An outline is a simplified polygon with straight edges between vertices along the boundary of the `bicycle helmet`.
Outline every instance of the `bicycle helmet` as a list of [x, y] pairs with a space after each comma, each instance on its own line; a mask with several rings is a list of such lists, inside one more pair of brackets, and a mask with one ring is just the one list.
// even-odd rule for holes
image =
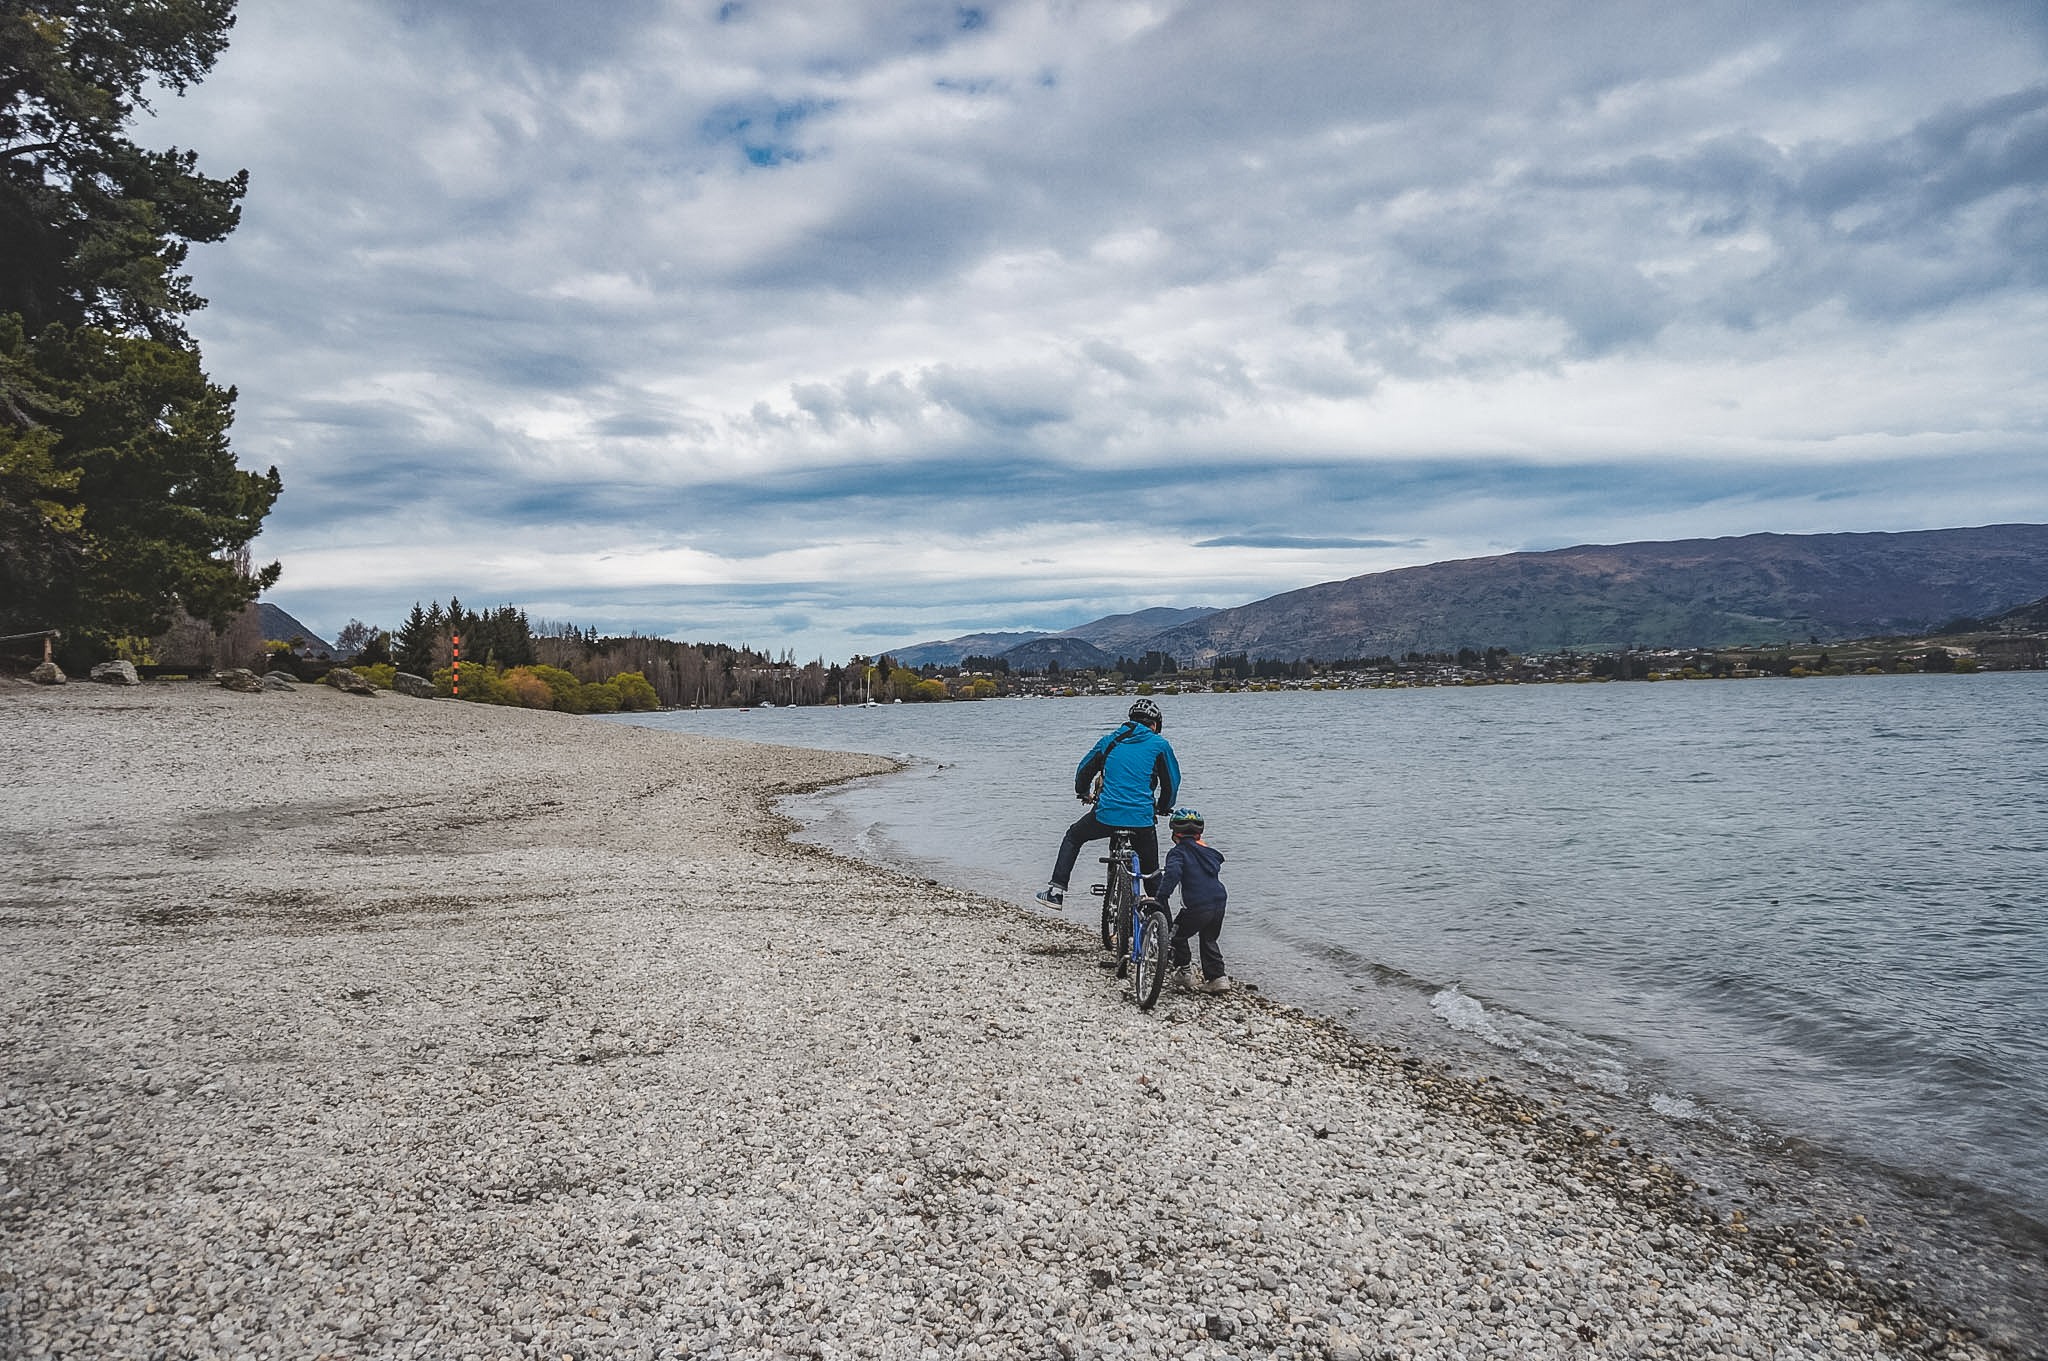
[[1135, 701], [1128, 711], [1128, 718], [1133, 721], [1144, 723], [1157, 732], [1163, 727], [1163, 716], [1159, 707], [1152, 699], [1141, 697]]
[[1198, 809], [1183, 806], [1174, 808], [1169, 816], [1169, 828], [1175, 834], [1193, 834], [1198, 836], [1205, 828], [1205, 822]]

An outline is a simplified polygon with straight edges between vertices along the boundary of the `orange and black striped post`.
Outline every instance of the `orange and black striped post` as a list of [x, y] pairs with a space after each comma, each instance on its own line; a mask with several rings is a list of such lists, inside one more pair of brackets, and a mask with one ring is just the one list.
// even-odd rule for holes
[[459, 635], [452, 635], [452, 681], [451, 685], [452, 697], [459, 699], [460, 693], [460, 676], [461, 640]]

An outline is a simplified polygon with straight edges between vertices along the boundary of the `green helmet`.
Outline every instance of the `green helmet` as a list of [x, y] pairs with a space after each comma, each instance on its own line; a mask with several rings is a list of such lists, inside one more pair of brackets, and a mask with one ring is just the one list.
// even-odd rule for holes
[[1174, 808], [1169, 816], [1169, 828], [1175, 834], [1199, 834], [1205, 829], [1205, 822], [1200, 812], [1192, 807], [1183, 806]]

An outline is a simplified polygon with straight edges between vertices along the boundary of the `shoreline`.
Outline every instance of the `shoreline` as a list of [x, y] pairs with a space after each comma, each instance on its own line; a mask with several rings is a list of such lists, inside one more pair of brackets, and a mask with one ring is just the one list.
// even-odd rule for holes
[[1090, 966], [1087, 931], [789, 840], [778, 798], [887, 767], [880, 759], [588, 724], [566, 716], [329, 693], [241, 696], [189, 683], [0, 693], [7, 875], [0, 915], [6, 1090], [0, 1113], [0, 1352], [519, 1355], [752, 1355], [803, 1347], [824, 1356], [951, 1354], [1328, 1355], [1656, 1355], [2003, 1356], [1768, 1227], [1711, 1217], [1667, 1166], [1517, 1092], [1377, 1047], [1330, 1022], [1254, 995], [1168, 999], [1141, 1016]]
[[[1624, 1147], [1654, 1163], [1659, 1209], [1706, 1224], [1738, 1222], [1762, 1255], [1796, 1259], [1824, 1290], [1841, 1291], [1956, 1326], [2015, 1357], [2048, 1357], [2048, 1233], [2048, 1226], [1977, 1183], [1906, 1170], [1777, 1130], [1763, 1120], [1744, 1129], [1659, 1117], [1648, 1106], [1557, 1070], [1534, 1068], [1454, 1028], [1378, 1036], [1370, 1007], [1322, 1005], [1315, 993], [1262, 985], [1254, 972], [1250, 986], [1260, 1003], [1302, 1018], [1399, 1065], [1394, 1076], [1445, 1086], [1512, 1120], [1536, 1111], [1567, 1151], [1598, 1150], [1582, 1133], [1597, 1128], [1609, 1147]], [[970, 875], [959, 865], [932, 865], [933, 880], [915, 864], [833, 848], [810, 823], [784, 809], [798, 796], [784, 796], [775, 810], [798, 827], [798, 845], [893, 874], [940, 882], [965, 893]], [[1093, 933], [1076, 918], [1045, 916], [1001, 898], [993, 901], [1051, 927]], [[1418, 985], [1398, 1002], [1420, 1013], [1435, 985]], [[1615, 1176], [1615, 1168], [1596, 1162], [1596, 1175]], [[881, 780], [899, 771], [884, 771], [854, 780]]]
[[[1980, 1182], [1906, 1168], [1783, 1130], [1764, 1116], [1731, 1106], [1696, 1119], [1669, 1117], [1635, 1094], [1621, 1094], [1563, 1068], [1540, 1067], [1429, 1014], [1439, 986], [1386, 970], [1398, 983], [1382, 978], [1370, 997], [1266, 979], [1263, 997], [1333, 1025], [1372, 1049], [1416, 1055], [1438, 1072], [1568, 1113], [1577, 1128], [1595, 1127], [1656, 1158], [1692, 1187], [1686, 1212], [1738, 1216], [1752, 1234], [1768, 1226], [1775, 1243], [1810, 1261], [1835, 1262], [1886, 1301], [1918, 1296], [1923, 1314], [1972, 1320], [1977, 1331], [2020, 1356], [2048, 1358], [2048, 1222]], [[921, 859], [866, 845], [834, 853], [894, 873], [933, 877], [965, 892], [980, 878], [963, 862]], [[802, 845], [830, 847], [824, 831], [843, 815], [821, 799], [782, 801], [802, 826]], [[1035, 916], [1030, 906], [999, 897], [1005, 906]], [[1259, 987], [1257, 964], [1248, 976]], [[881, 780], [896, 771], [856, 780]]]

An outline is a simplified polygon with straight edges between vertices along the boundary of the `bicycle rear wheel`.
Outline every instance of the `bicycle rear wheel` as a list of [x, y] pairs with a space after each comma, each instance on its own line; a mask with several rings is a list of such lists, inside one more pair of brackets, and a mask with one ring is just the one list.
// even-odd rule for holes
[[1132, 978], [1133, 994], [1139, 1010], [1150, 1010], [1158, 999], [1169, 964], [1170, 924], [1165, 912], [1151, 910], [1143, 915]]
[[1127, 872], [1119, 877], [1117, 902], [1112, 950], [1116, 959], [1116, 977], [1122, 979], [1128, 977], [1135, 924], [1135, 893]]
[[1115, 930], [1118, 872], [1113, 866], [1102, 899], [1100, 930], [1100, 939], [1105, 950], [1114, 950], [1116, 946]]

